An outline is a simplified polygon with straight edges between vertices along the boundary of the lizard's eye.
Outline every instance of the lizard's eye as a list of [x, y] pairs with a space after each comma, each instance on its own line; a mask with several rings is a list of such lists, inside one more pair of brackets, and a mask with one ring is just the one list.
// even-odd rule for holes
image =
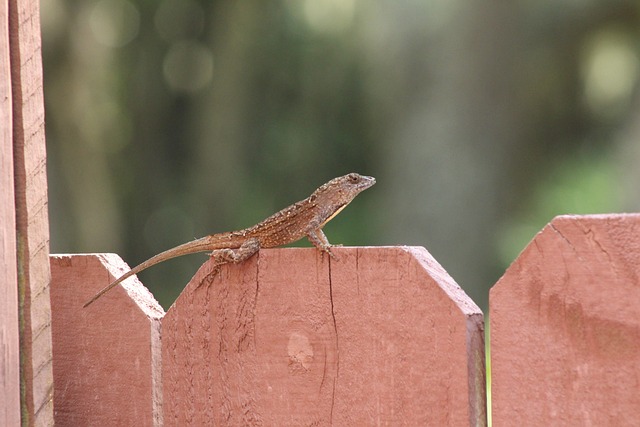
[[356, 174], [352, 174], [354, 173], [350, 174], [349, 173], [348, 179], [353, 183], [357, 183], [359, 180], [359, 176]]

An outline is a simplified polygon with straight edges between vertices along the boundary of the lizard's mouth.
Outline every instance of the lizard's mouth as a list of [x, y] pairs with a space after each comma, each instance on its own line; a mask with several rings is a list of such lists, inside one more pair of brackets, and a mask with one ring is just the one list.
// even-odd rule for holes
[[375, 184], [376, 182], [375, 178], [370, 176], [360, 176], [362, 177], [362, 181], [359, 185], [360, 190], [362, 191], [369, 188]]

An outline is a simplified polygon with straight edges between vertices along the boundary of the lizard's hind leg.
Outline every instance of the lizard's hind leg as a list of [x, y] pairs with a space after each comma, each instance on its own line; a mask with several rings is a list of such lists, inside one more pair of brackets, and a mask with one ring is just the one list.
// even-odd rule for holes
[[210, 255], [214, 260], [217, 265], [220, 265], [228, 263], [239, 263], [244, 261], [252, 256], [260, 250], [260, 241], [256, 238], [249, 238], [237, 249], [220, 249], [212, 251]]
[[[232, 263], [238, 264], [246, 260], [259, 251], [260, 247], [259, 239], [251, 238], [246, 241], [237, 249], [229, 249], [229, 248], [213, 250], [209, 255], [214, 261], [214, 268], [210, 274], [212, 278], [214, 276], [219, 272], [220, 268], [223, 264]], [[198, 289], [203, 282], [202, 282], [195, 288]]]

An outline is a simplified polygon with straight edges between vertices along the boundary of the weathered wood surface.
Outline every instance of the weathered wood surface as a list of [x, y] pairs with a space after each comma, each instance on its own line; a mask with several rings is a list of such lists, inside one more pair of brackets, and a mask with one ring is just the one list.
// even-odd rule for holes
[[47, 203], [46, 159], [44, 129], [44, 109], [39, 14], [39, 4], [37, 0], [9, 0], [9, 19], [12, 95], [12, 130], [13, 140], [17, 257], [21, 328], [20, 333], [22, 394], [21, 399], [22, 425], [53, 425], [53, 380], [51, 360], [51, 318], [49, 296], [49, 237]]
[[219, 274], [213, 276], [211, 262], [201, 268], [162, 321], [164, 422], [170, 425], [485, 425], [484, 358], [482, 313], [423, 248], [386, 248], [336, 248], [337, 261], [321, 255], [314, 249], [287, 249], [265, 250], [241, 265], [224, 267]]
[[638, 425], [640, 410], [640, 271], [640, 215], [613, 214], [576, 217], [572, 216], [557, 217], [536, 236], [490, 292], [491, 326], [492, 392], [493, 425], [562, 425], [625, 426]]
[[16, 426], [20, 424], [20, 387], [18, 302], [15, 218], [12, 122], [12, 106], [9, 37], [9, 11], [7, 2], [1, 2], [0, 7], [0, 426]]
[[52, 281], [51, 290], [53, 348], [55, 424], [63, 426], [143, 426], [162, 425], [162, 396], [160, 390], [161, 361], [160, 340], [160, 319], [165, 313], [149, 292], [134, 278], [129, 279], [86, 309], [81, 306], [95, 293], [128, 268], [118, 256], [113, 254], [89, 254], [85, 255], [52, 255], [51, 260]]
[[486, 424], [484, 322], [482, 312], [428, 252], [423, 247], [383, 247], [340, 251], [340, 261], [331, 263], [333, 306], [338, 334], [339, 356], [339, 373], [334, 400], [333, 421], [336, 425], [397, 425], [480, 426]]

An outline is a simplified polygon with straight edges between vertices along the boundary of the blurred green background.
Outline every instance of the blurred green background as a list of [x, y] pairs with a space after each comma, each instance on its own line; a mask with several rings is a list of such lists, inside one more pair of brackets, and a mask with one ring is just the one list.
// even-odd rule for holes
[[[325, 228], [330, 241], [347, 245], [424, 245], [484, 310], [489, 289], [537, 231], [556, 214], [639, 210], [640, 121], [640, 1], [549, 0], [465, 2], [441, 0], [404, 1], [362, 0], [290, 0], [255, 2], [179, 0], [47, 0], [41, 4], [47, 131], [52, 252], [117, 252], [132, 266], [165, 249], [206, 234], [247, 227], [305, 196], [328, 179], [353, 171], [377, 177], [378, 182]], [[167, 308], [206, 257], [203, 253], [173, 260], [142, 273], [141, 278]]]

